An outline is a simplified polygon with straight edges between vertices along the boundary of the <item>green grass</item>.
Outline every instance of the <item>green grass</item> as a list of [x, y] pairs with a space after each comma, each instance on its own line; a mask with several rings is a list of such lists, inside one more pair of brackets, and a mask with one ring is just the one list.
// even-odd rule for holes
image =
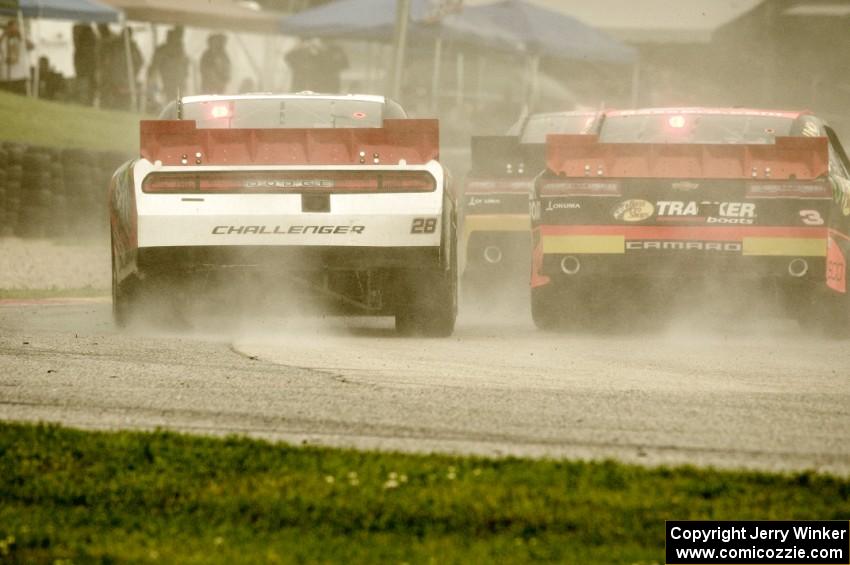
[[80, 148], [94, 150], [108, 150], [138, 154], [139, 124], [140, 115], [123, 112], [102, 110], [70, 104], [45, 101], [0, 92], [0, 141], [13, 141], [39, 146], [65, 148]]
[[59, 288], [37, 289], [6, 289], [0, 288], [0, 300], [4, 299], [21, 300], [31, 300], [61, 298], [90, 298], [109, 297], [111, 292], [110, 289], [104, 289], [89, 287], [79, 288]]
[[680, 468], [647, 469], [610, 462], [592, 463], [406, 455], [290, 446], [236, 438], [218, 439], [162, 433], [92, 433], [52, 427], [0, 423], [0, 561], [12, 563], [97, 562], [256, 563], [516, 563], [538, 561], [577, 563], [663, 563], [664, 519], [848, 519], [850, 515], [850, 480], [815, 474], [780, 475]]

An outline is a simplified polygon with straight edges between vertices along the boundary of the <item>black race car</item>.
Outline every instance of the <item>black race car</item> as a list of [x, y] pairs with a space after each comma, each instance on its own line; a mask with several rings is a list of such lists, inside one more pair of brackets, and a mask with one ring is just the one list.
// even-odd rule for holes
[[491, 285], [493, 276], [500, 277], [509, 272], [521, 273], [522, 280], [527, 279], [530, 241], [529, 200], [535, 177], [545, 169], [545, 136], [554, 133], [587, 134], [595, 131], [599, 114], [591, 112], [558, 112], [534, 114], [521, 120], [504, 136], [487, 136], [473, 137], [471, 143], [471, 169], [466, 179], [464, 196], [461, 200], [462, 228], [461, 250], [465, 261], [465, 280]]

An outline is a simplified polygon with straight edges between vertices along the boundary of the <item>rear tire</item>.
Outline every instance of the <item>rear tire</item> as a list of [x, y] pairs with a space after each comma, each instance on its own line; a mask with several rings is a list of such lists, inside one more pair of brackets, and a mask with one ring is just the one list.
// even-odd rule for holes
[[132, 316], [133, 302], [132, 296], [130, 292], [131, 281], [127, 280], [119, 283], [118, 279], [114, 243], [111, 248], [111, 283], [112, 305], [112, 314], [115, 325], [120, 328], [126, 328], [129, 323]]
[[583, 286], [573, 282], [557, 284], [553, 283], [532, 290], [532, 299], [531, 304], [532, 318], [537, 328], [544, 331], [572, 331], [589, 329], [591, 322], [596, 316], [598, 308], [593, 302], [593, 298]]
[[454, 332], [458, 308], [458, 268], [456, 227], [453, 220], [445, 237], [449, 243], [448, 255], [449, 265], [447, 270], [442, 264], [438, 267], [426, 270], [408, 270], [401, 274], [395, 306], [395, 326], [398, 334], [408, 336], [417, 335], [427, 337], [449, 337]]
[[413, 271], [405, 273], [403, 286], [402, 301], [397, 307], [395, 317], [396, 331], [402, 335], [419, 335], [427, 337], [449, 337], [454, 331], [457, 313], [457, 288], [456, 271], [452, 269], [446, 271], [439, 270], [427, 271]]
[[112, 310], [113, 320], [116, 326], [123, 329], [128, 326], [132, 318], [133, 302], [127, 288], [128, 284], [126, 283], [122, 285], [116, 282], [114, 273], [113, 275], [112, 288]]
[[531, 289], [531, 313], [533, 322], [538, 329], [544, 331], [552, 331], [558, 329], [563, 322], [560, 315], [559, 298], [553, 284], [548, 285]]
[[821, 316], [822, 322], [821, 326], [826, 336], [838, 339], [845, 339], [850, 338], [850, 293], [839, 294], [829, 290], [823, 298], [823, 306]]
[[139, 275], [133, 275], [120, 282], [118, 281], [113, 250], [112, 287], [112, 307], [113, 319], [116, 326], [123, 329], [138, 323], [144, 323], [156, 329], [169, 330], [184, 329], [188, 327], [185, 316], [185, 299], [182, 299], [178, 288], [165, 277], [146, 277]]

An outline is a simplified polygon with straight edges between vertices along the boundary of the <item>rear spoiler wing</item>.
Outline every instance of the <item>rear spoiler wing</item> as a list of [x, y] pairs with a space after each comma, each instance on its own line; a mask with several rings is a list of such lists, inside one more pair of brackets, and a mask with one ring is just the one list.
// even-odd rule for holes
[[409, 164], [424, 164], [439, 158], [439, 129], [437, 120], [392, 119], [384, 121], [382, 128], [262, 129], [198, 129], [194, 120], [143, 120], [140, 124], [141, 139], [140, 144], [142, 158], [165, 165], [316, 165], [397, 164], [403, 160]]
[[534, 177], [545, 168], [545, 144], [522, 144], [518, 136], [472, 136], [471, 141], [471, 169], [470, 174], [474, 176], [499, 177], [505, 176], [516, 177]]
[[575, 135], [553, 134], [547, 137], [546, 154], [546, 165], [551, 172], [568, 177], [651, 178], [753, 179], [758, 178], [811, 180], [827, 175], [829, 168], [828, 139], [824, 137], [794, 137], [776, 136], [774, 144], [653, 144], [631, 143], [599, 143], [597, 135]]

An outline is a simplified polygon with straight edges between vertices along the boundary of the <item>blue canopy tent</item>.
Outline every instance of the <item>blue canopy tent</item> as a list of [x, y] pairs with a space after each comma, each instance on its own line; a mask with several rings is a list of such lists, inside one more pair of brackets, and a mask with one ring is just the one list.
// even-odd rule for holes
[[522, 0], [502, 0], [498, 2], [464, 9], [463, 13], [447, 19], [446, 24], [476, 29], [483, 24], [501, 30], [506, 40], [511, 37], [529, 58], [530, 102], [533, 107], [538, 95], [540, 58], [544, 56], [583, 61], [634, 65], [633, 92], [637, 70], [637, 50], [567, 15], [531, 4]]
[[[306, 37], [349, 39], [372, 41], [391, 41], [395, 31], [397, 0], [338, 0], [282, 19], [279, 27], [284, 34]], [[455, 15], [447, 16], [439, 20], [433, 16], [433, 0], [411, 0], [410, 20], [412, 25], [410, 31], [412, 37], [419, 40], [439, 38], [449, 39], [486, 47], [515, 48], [516, 39], [514, 35], [504, 33], [497, 24], [480, 18], [475, 22], [476, 28], [459, 21], [456, 25], [451, 25], [459, 16]]]
[[[529, 59], [531, 99], [536, 98], [540, 58], [546, 56], [575, 60], [636, 65], [637, 53], [635, 49], [562, 13], [545, 9], [521, 0], [504, 0], [490, 4], [464, 8], [460, 13], [448, 15], [434, 22], [430, 17], [433, 2], [426, 0], [411, 0], [410, 36], [418, 39], [435, 38], [435, 56], [434, 87], [439, 71], [439, 59], [442, 40], [447, 39], [490, 49], [497, 49], [526, 55]], [[281, 29], [284, 33], [305, 37], [342, 38], [387, 41], [393, 38], [397, 0], [338, 0], [281, 20]]]
[[[23, 19], [28, 18], [41, 19], [39, 18], [68, 20], [93, 23], [114, 23], [123, 21], [123, 15], [121, 11], [94, 0], [1, 0], [0, 5], [0, 16], [6, 15], [19, 18], [23, 30]], [[31, 89], [31, 94], [38, 97], [37, 86]], [[36, 74], [35, 85], [38, 85], [38, 66], [36, 66]], [[135, 100], [135, 93], [134, 84], [131, 84], [132, 96]], [[129, 61], [129, 44], [127, 39], [126, 47]]]
[[597, 62], [632, 64], [638, 57], [635, 49], [567, 15], [520, 0], [503, 0], [495, 3], [465, 8], [461, 14], [447, 17], [443, 24], [473, 33], [478, 29], [498, 29], [502, 35], [503, 43], [520, 46], [527, 54]]
[[4, 0], [0, 5], [0, 15], [15, 16], [19, 14], [26, 18], [43, 18], [68, 20], [99, 23], [114, 23], [121, 20], [121, 12], [111, 7], [94, 0]]
[[[433, 37], [437, 36], [487, 47], [501, 47], [507, 50], [572, 59], [631, 64], [637, 59], [635, 49], [569, 16], [531, 4], [522, 0], [503, 0], [496, 3], [464, 8], [461, 13], [448, 15], [437, 21], [430, 19], [432, 2], [428, 0], [411, 0], [411, 33]], [[283, 33], [304, 37], [326, 37], [385, 41], [391, 39], [394, 31], [397, 0], [338, 0], [280, 20], [280, 27]]]
[[[281, 31], [286, 34], [304, 37], [339, 37], [369, 40], [385, 40], [392, 36], [395, 24], [396, 0], [339, 0], [310, 9], [305, 10], [295, 15], [283, 18], [280, 23]], [[415, 0], [411, 10], [411, 14], [414, 20], [428, 0]]]
[[[337, 0], [280, 20], [280, 26], [282, 33], [304, 37], [309, 37], [388, 42], [394, 38], [398, 0]], [[432, 83], [432, 91], [436, 91], [442, 55], [442, 44], [445, 39], [486, 48], [499, 48], [516, 51], [514, 36], [507, 37], [496, 26], [484, 21], [478, 21], [479, 29], [473, 29], [465, 25], [453, 26], [445, 25], [447, 18], [435, 17], [433, 0], [410, 0], [410, 24], [406, 32], [417, 42], [434, 42], [434, 63]], [[400, 78], [396, 76], [395, 87], [391, 90], [397, 90]]]

